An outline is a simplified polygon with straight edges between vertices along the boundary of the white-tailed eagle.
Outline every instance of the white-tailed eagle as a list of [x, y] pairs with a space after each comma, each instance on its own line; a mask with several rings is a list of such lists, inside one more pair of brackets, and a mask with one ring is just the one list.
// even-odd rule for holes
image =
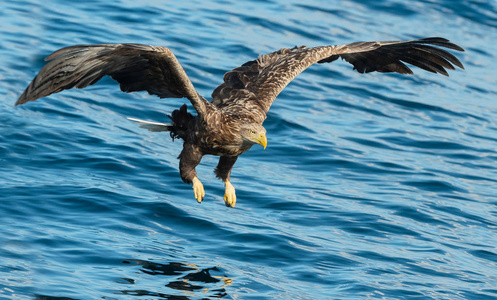
[[267, 145], [266, 130], [262, 125], [271, 105], [280, 92], [300, 73], [315, 63], [329, 63], [341, 58], [353, 65], [358, 72], [365, 73], [376, 71], [412, 74], [412, 70], [403, 63], [409, 64], [430, 72], [448, 75], [446, 69], [463, 68], [461, 62], [444, 48], [460, 51], [465, 50], [443, 38], [436, 37], [405, 41], [390, 41], [358, 42], [340, 45], [283, 49], [264, 55], [226, 73], [222, 84], [215, 89], [210, 102], [196, 92], [195, 88], [171, 50], [165, 47], [136, 44], [107, 44], [70, 46], [57, 51], [45, 58], [48, 62], [40, 71], [15, 104], [23, 104], [73, 87], [84, 88], [97, 82], [104, 76], [109, 75], [119, 83], [122, 92], [146, 91], [161, 98], [188, 98], [197, 112], [196, 117], [188, 112], [185, 105], [170, 114], [170, 124], [150, 122], [135, 119], [141, 126], [153, 131], [170, 131], [171, 137], [183, 139], [184, 143], [179, 159], [180, 176], [185, 183], [192, 183], [196, 201], [201, 202], [205, 195], [204, 188], [197, 176], [195, 168], [206, 154], [221, 156], [214, 173], [225, 183], [225, 205], [232, 207], [236, 204], [235, 190], [230, 181], [230, 172], [239, 155], [250, 149], [254, 144]]

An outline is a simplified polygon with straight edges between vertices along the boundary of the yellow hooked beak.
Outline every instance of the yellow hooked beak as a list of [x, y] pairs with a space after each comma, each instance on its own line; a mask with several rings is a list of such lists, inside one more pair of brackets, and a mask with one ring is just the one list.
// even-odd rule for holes
[[259, 137], [256, 140], [257, 143], [263, 146], [264, 150], [266, 148], [267, 144], [267, 139], [265, 134], [264, 133], [260, 133]]

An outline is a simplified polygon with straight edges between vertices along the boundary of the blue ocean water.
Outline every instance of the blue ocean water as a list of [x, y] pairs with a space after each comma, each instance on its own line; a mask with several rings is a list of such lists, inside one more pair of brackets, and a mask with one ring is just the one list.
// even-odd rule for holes
[[[0, 13], [0, 286], [0, 299], [483, 299], [497, 299], [497, 64], [497, 2], [491, 0], [353, 1], [286, 0], [260, 1], [107, 1], [2, 1]], [[110, 78], [84, 90], [70, 90], [16, 108], [13, 103], [44, 64], [43, 58], [56, 49], [73, 44], [129, 42], [167, 46], [173, 50], [200, 93], [207, 97], [221, 81], [224, 73], [261, 54], [296, 45], [313, 46], [367, 40], [397, 40], [442, 35], [467, 49], [458, 55], [466, 70], [451, 71], [449, 78], [415, 69], [415, 76], [384, 74], [358, 74], [345, 62], [313, 66], [294, 80], [275, 101], [264, 125], [268, 131], [268, 148], [255, 147], [240, 157], [233, 170], [232, 179], [239, 200], [234, 210], [223, 206], [224, 187], [212, 172], [218, 159], [206, 156], [197, 170], [208, 195], [200, 206], [194, 199], [191, 188], [180, 180], [177, 168], [181, 141], [172, 142], [169, 135], [145, 131], [125, 118], [133, 117], [164, 122], [167, 115], [186, 101], [182, 99], [160, 99], [145, 93], [123, 94]]]

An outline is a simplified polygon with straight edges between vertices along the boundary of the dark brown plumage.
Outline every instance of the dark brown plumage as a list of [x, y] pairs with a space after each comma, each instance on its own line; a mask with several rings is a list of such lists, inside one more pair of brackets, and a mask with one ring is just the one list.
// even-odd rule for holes
[[312, 64], [333, 62], [339, 57], [352, 64], [358, 72], [395, 72], [403, 74], [412, 74], [412, 70], [403, 63], [411, 64], [427, 71], [448, 76], [446, 69], [464, 68], [461, 62], [453, 55], [442, 48], [464, 51], [462, 48], [442, 38], [426, 38], [417, 40], [390, 42], [359, 42], [334, 46], [324, 46], [308, 48], [304, 46], [280, 50], [262, 56], [226, 73], [222, 84], [213, 91], [211, 103], [199, 95], [174, 55], [168, 48], [135, 44], [109, 44], [72, 46], [58, 50], [46, 58], [47, 63], [19, 98], [15, 105], [23, 104], [69, 88], [83, 88], [96, 82], [107, 75], [118, 81], [123, 92], [146, 91], [161, 98], [188, 98], [197, 112], [197, 117], [186, 111], [186, 104], [171, 113], [171, 124], [158, 123], [132, 119], [151, 131], [170, 131], [171, 137], [184, 139], [183, 150], [179, 156], [181, 177], [185, 183], [192, 183], [196, 199], [200, 203], [206, 195], [194, 169], [205, 154], [221, 156], [215, 174], [224, 181], [226, 190], [224, 199], [227, 206], [234, 207], [236, 200], [235, 190], [229, 181], [231, 170], [239, 155], [247, 151], [256, 143], [266, 146], [266, 131], [262, 126], [272, 102], [288, 83]]

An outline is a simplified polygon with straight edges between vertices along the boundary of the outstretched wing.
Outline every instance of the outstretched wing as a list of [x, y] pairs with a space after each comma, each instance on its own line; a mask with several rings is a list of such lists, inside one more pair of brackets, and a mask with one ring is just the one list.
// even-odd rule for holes
[[189, 99], [199, 114], [205, 112], [205, 99], [197, 93], [185, 72], [170, 49], [164, 47], [135, 44], [100, 44], [98, 45], [79, 45], [64, 48], [54, 52], [45, 59], [49, 62], [44, 66], [19, 98], [15, 105], [23, 104], [73, 87], [84, 88], [97, 82], [104, 76], [108, 75], [120, 83], [120, 87], [123, 92], [146, 91], [161, 98], [180, 98], [185, 97]]
[[257, 119], [263, 121], [273, 101], [286, 85], [299, 74], [314, 63], [331, 63], [340, 57], [353, 65], [358, 72], [363, 73], [376, 71], [381, 72], [395, 72], [403, 74], [410, 74], [414, 73], [404, 63], [413, 65], [430, 72], [443, 74], [448, 76], [446, 69], [455, 69], [454, 65], [463, 69], [461, 62], [453, 55], [442, 48], [446, 48], [459, 51], [465, 50], [443, 38], [427, 38], [417, 40], [386, 42], [359, 42], [341, 45], [309, 48], [303, 46], [290, 49], [283, 49], [260, 57], [256, 60], [248, 62], [238, 68], [226, 73], [224, 77], [224, 83], [215, 89], [212, 95], [213, 99], [212, 103], [221, 108], [228, 109], [232, 107], [243, 107], [253, 112]]

